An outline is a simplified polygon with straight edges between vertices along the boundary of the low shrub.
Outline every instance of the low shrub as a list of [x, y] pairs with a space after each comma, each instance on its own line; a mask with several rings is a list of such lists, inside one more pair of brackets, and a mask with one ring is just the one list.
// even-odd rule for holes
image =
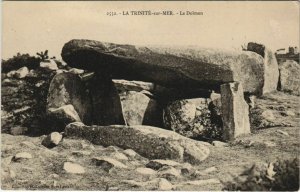
[[224, 183], [225, 186], [223, 190], [235, 191], [239, 190], [240, 191], [295, 191], [299, 190], [299, 160], [300, 159], [296, 158], [291, 160], [279, 160], [274, 163], [269, 163], [265, 168], [258, 168], [255, 164], [248, 170], [247, 170], [238, 177], [234, 178], [234, 181]]

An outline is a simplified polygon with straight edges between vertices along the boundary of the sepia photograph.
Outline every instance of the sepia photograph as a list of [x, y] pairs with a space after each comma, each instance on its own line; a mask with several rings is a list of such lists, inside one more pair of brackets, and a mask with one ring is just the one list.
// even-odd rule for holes
[[299, 1], [1, 1], [1, 190], [44, 191], [262, 191], [299, 191], [300, 120]]

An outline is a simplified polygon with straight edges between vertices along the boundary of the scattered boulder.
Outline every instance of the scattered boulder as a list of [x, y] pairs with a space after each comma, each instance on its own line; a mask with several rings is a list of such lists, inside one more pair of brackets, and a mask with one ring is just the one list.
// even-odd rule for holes
[[173, 185], [167, 180], [163, 178], [160, 178], [158, 184], [158, 190], [167, 191], [169, 191], [173, 189]]
[[123, 169], [127, 169], [128, 167], [122, 163], [112, 158], [106, 157], [96, 157], [92, 158], [92, 163], [93, 161], [96, 165], [97, 166], [101, 166], [101, 168], [108, 172], [109, 172], [110, 169], [114, 167]]
[[[263, 69], [264, 73], [263, 72], [264, 78], [263, 77], [264, 81], [262, 92], [262, 94], [263, 94], [277, 90], [277, 86], [279, 77], [279, 73], [277, 60], [275, 54], [268, 48], [261, 44], [253, 43], [254, 42], [249, 42], [247, 46], [247, 51], [251, 51], [255, 52], [263, 57], [264, 61], [264, 65]], [[245, 85], [244, 83], [243, 81], [243, 85]]]
[[282, 63], [279, 63], [279, 70], [280, 74], [279, 81], [279, 90], [289, 92], [292, 94], [300, 96], [300, 65], [296, 62], [292, 60], [288, 60]]
[[75, 163], [69, 162], [65, 162], [63, 166], [63, 169], [68, 173], [77, 174], [81, 174], [85, 173], [85, 169], [80, 165]]
[[7, 73], [7, 77], [13, 78], [14, 77], [20, 79], [22, 79], [26, 77], [29, 73], [29, 71], [27, 67], [23, 67], [19, 68], [19, 69], [15, 71], [11, 71]]
[[148, 168], [140, 167], [135, 170], [135, 171], [143, 175], [155, 175], [156, 173], [156, 171], [152, 169]]
[[60, 133], [56, 132], [52, 132], [52, 133], [47, 136], [47, 137], [43, 139], [42, 144], [43, 145], [48, 148], [52, 148], [56, 146], [61, 142], [63, 137]]
[[71, 123], [66, 127], [65, 132], [68, 137], [78, 137], [86, 139], [95, 144], [106, 146], [114, 145], [127, 150], [129, 148], [134, 150], [143, 156], [152, 159], [172, 159], [189, 162], [193, 164], [199, 163], [208, 157], [209, 154], [208, 143], [192, 140], [170, 131], [154, 127], [146, 126], [124, 126], [120, 125], [102, 126], [83, 126], [75, 123]]
[[154, 160], [150, 160], [150, 162], [146, 164], [146, 167], [156, 170], [158, 170], [165, 166], [175, 166], [179, 165], [179, 163], [175, 161], [169, 160], [160, 159], [156, 159]]
[[202, 87], [206, 89], [214, 89], [218, 90], [221, 84], [228, 82], [239, 81], [244, 85], [245, 91], [257, 94], [261, 93], [264, 84], [267, 84], [265, 77], [265, 73], [264, 59], [259, 55], [255, 53], [246, 51], [242, 52], [229, 52], [213, 49], [209, 49], [194, 47], [167, 48], [159, 47], [141, 47], [130, 45], [121, 45], [109, 43], [105, 43], [89, 40], [71, 40], [65, 44], [62, 50], [62, 59], [72, 67], [94, 71], [101, 71], [105, 70], [115, 79], [122, 79], [143, 81], [156, 83], [163, 86], [180, 88], [185, 87]]
[[131, 149], [127, 149], [122, 152], [127, 155], [128, 155], [128, 156], [133, 158], [134, 157], [138, 154], [133, 150]]
[[121, 102], [123, 115], [126, 123], [126, 125], [148, 125], [157, 126], [161, 125], [161, 121], [160, 120], [162, 116], [162, 113], [159, 109], [158, 103], [153, 99], [151, 99], [143, 93], [139, 92], [132, 91], [128, 91], [121, 95]]
[[166, 178], [168, 180], [172, 180], [177, 178], [181, 176], [181, 172], [173, 167], [169, 166], [167, 166], [162, 168], [161, 168], [158, 173], [160, 176], [161, 177]]
[[12, 161], [19, 161], [23, 159], [31, 159], [32, 157], [32, 155], [30, 153], [26, 152], [19, 152], [21, 153], [17, 153], [12, 159]]
[[235, 83], [230, 83], [221, 85], [221, 93], [222, 109], [223, 131], [224, 129], [223, 138], [225, 140], [232, 140], [238, 136], [240, 135], [249, 134], [250, 132], [249, 110], [249, 106], [248, 105], [244, 99], [244, 96], [242, 84], [237, 82], [233, 82]]
[[92, 153], [90, 151], [86, 151], [82, 150], [83, 151], [72, 151], [72, 155], [78, 156], [79, 157], [88, 156]]
[[45, 62], [47, 61], [40, 62], [40, 67], [45, 69], [48, 70], [53, 71], [58, 70], [58, 67], [55, 61], [53, 60], [48, 60], [50, 61]]

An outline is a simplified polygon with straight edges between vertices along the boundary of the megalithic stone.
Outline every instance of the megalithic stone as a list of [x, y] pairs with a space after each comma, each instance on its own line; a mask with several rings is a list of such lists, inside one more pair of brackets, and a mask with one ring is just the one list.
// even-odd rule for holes
[[262, 91], [262, 95], [263, 94], [277, 90], [277, 87], [279, 79], [279, 69], [276, 57], [274, 53], [267, 47], [261, 44], [253, 43], [254, 42], [249, 42], [247, 46], [247, 50], [255, 52], [260, 55], [264, 58], [264, 83]]
[[250, 133], [249, 109], [248, 103], [244, 100], [244, 96], [242, 84], [238, 82], [234, 82], [232, 83], [228, 83], [221, 85], [221, 97], [222, 109], [223, 131], [224, 129], [223, 138], [225, 140], [232, 140], [238, 136]]
[[65, 62], [72, 67], [94, 71], [105, 71], [110, 74], [111, 78], [116, 79], [138, 80], [142, 81], [151, 82], [167, 87], [179, 88], [193, 88], [210, 89], [219, 91], [221, 84], [237, 81], [243, 83], [244, 91], [246, 92], [258, 95], [262, 94], [264, 85], [266, 80], [264, 75], [265, 71], [264, 61], [263, 57], [254, 52], [248, 51], [228, 51], [195, 47], [181, 47], [177, 48], [157, 47], [143, 47], [131, 45], [122, 45], [89, 40], [72, 40], [65, 44], [62, 50], [62, 57]]
[[91, 111], [93, 124], [100, 125], [113, 125], [117, 124], [121, 125], [125, 125], [125, 121], [123, 116], [121, 103], [119, 95], [117, 90], [113, 83], [111, 78], [107, 74], [101, 73], [96, 73], [89, 81], [88, 88], [90, 92], [90, 98], [92, 102], [92, 109]]

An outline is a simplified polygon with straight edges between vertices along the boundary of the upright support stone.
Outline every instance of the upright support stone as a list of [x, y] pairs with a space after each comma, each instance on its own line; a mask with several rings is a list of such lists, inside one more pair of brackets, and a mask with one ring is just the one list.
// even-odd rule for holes
[[55, 130], [63, 130], [65, 126], [71, 122], [81, 121], [87, 124], [91, 124], [91, 117], [90, 113], [91, 109], [91, 103], [85, 89], [85, 85], [78, 75], [70, 73], [62, 73], [54, 76], [50, 84], [47, 100], [47, 111], [49, 118], [55, 125]]
[[232, 140], [238, 136], [241, 135], [250, 133], [249, 111], [249, 107], [245, 100], [244, 99], [243, 89], [242, 84], [241, 84], [237, 82], [233, 82], [233, 83], [222, 84], [221, 87], [221, 95], [222, 111], [222, 115], [224, 135], [223, 136], [224, 140]]
[[264, 61], [264, 65], [263, 69], [264, 71], [263, 76], [264, 74], [263, 83], [262, 94], [263, 94], [277, 90], [277, 86], [279, 78], [279, 72], [277, 60], [274, 53], [267, 47], [261, 44], [253, 43], [254, 42], [249, 42], [247, 46], [247, 51], [250, 51], [255, 52], [263, 57]]
[[92, 112], [91, 110], [93, 124], [100, 125], [113, 125], [117, 124], [121, 125], [125, 125], [124, 116], [123, 118], [121, 102], [119, 95], [113, 83], [111, 78], [103, 74], [95, 73], [94, 77], [89, 82], [90, 95], [92, 102]]

